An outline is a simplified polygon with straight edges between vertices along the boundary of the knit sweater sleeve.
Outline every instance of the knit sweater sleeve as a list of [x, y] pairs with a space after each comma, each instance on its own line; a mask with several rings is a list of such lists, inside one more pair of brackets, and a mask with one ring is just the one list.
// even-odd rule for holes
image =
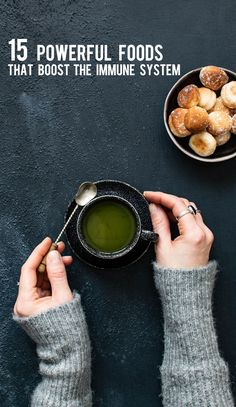
[[37, 353], [40, 359], [39, 369], [42, 376], [42, 380], [36, 388], [32, 396], [31, 407], [92, 407], [92, 395], [90, 386], [91, 368], [91, 355], [89, 338], [85, 318], [82, 308], [79, 294], [74, 293], [74, 299], [67, 303], [30, 317], [21, 317], [13, 316], [14, 320], [19, 323], [29, 336], [36, 342], [37, 348]]
[[156, 286], [159, 291], [162, 303], [164, 320], [164, 356], [161, 370], [163, 407], [233, 407], [234, 405], [230, 387], [228, 367], [219, 352], [212, 313], [212, 294], [217, 267], [216, 262], [212, 261], [207, 266], [194, 269], [182, 270], [163, 268], [154, 262], [154, 277]]

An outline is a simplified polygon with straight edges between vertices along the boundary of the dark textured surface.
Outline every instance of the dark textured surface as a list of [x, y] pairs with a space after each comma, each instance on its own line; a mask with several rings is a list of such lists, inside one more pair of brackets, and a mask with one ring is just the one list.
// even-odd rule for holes
[[[21, 330], [11, 321], [11, 311], [16, 296], [19, 268], [36, 244], [47, 234], [55, 237], [62, 224], [65, 208], [72, 197], [76, 186], [83, 181], [111, 178], [125, 181], [140, 189], [160, 189], [191, 198], [200, 206], [206, 221], [214, 231], [216, 237], [213, 256], [219, 259], [222, 271], [218, 279], [215, 295], [215, 311], [221, 350], [229, 364], [235, 391], [234, 379], [236, 359], [236, 325], [235, 310], [236, 266], [235, 253], [236, 231], [235, 205], [236, 185], [235, 180], [236, 160], [214, 165], [196, 162], [184, 156], [171, 142], [164, 129], [162, 114], [164, 98], [176, 79], [172, 77], [90, 78], [8, 78], [9, 51], [7, 43], [12, 37], [28, 38], [31, 48], [38, 43], [106, 43], [114, 46], [119, 43], [163, 43], [165, 62], [182, 63], [182, 74], [201, 65], [214, 64], [235, 70], [235, 1], [227, 0], [223, 2], [207, 1], [140, 0], [78, 1], [0, 1], [1, 45], [0, 49], [1, 77], [0, 103], [1, 109], [1, 333], [0, 341], [1, 389], [0, 407], [26, 407], [32, 391], [39, 379], [34, 346]], [[69, 272], [71, 286], [81, 291], [89, 326], [93, 349], [93, 383], [95, 407], [161, 407], [159, 373], [158, 368], [162, 358], [162, 331], [160, 303], [153, 285], [151, 262], [153, 255], [151, 251], [136, 264], [116, 272], [104, 271], [96, 272], [76, 259]]]

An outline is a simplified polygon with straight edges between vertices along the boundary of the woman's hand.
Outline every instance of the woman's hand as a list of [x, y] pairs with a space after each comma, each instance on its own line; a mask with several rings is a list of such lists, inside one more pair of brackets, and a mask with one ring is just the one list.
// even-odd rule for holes
[[22, 267], [20, 276], [18, 296], [14, 308], [14, 314], [21, 317], [26, 317], [46, 311], [50, 308], [57, 306], [70, 301], [74, 298], [68, 284], [65, 266], [72, 264], [72, 256], [66, 256], [62, 257], [61, 254], [66, 246], [61, 241], [58, 245], [58, 250], [52, 251], [47, 255], [47, 271], [43, 273], [38, 273], [37, 269], [43, 258], [48, 251], [52, 243], [51, 239], [47, 237], [36, 247]]
[[184, 269], [204, 266], [208, 263], [210, 250], [214, 239], [213, 233], [210, 230], [204, 223], [200, 213], [193, 215], [190, 213], [180, 218], [178, 222], [178, 226], [180, 235], [174, 240], [171, 239], [170, 224], [170, 220], [176, 219], [181, 213], [186, 210], [188, 205], [192, 205], [196, 207], [194, 203], [188, 201], [187, 199], [178, 197], [160, 192], [145, 191], [144, 196], [151, 203], [149, 206], [154, 231], [159, 234], [159, 238], [155, 247], [157, 261], [160, 266], [171, 268], [180, 268]]

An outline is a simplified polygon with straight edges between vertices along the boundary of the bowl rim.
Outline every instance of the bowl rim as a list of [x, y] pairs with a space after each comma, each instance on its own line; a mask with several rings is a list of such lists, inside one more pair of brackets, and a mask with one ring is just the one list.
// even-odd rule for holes
[[[192, 153], [186, 150], [180, 145], [176, 139], [176, 138], [172, 133], [169, 127], [167, 119], [167, 106], [169, 101], [170, 95], [177, 86], [181, 83], [183, 79], [189, 76], [190, 74], [200, 72], [200, 70], [204, 67], [200, 67], [192, 70], [186, 73], [178, 79], [175, 83], [171, 88], [168, 93], [165, 100], [164, 105], [163, 115], [165, 127], [169, 136], [172, 141], [177, 147], [180, 150], [186, 155], [196, 160], [204, 162], [212, 163], [225, 161], [233, 158], [236, 157], [236, 150], [235, 152], [230, 154], [223, 157], [209, 158], [199, 156]], [[219, 68], [234, 76], [236, 81], [236, 72], [230, 70], [226, 68], [220, 67]]]

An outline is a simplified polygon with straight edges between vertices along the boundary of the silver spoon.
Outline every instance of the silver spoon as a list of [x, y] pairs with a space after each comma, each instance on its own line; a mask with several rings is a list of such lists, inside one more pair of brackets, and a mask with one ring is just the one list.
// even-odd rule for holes
[[[66, 228], [70, 222], [73, 216], [77, 210], [79, 206], [84, 206], [89, 202], [96, 197], [97, 193], [97, 186], [93, 183], [87, 182], [83, 182], [80, 186], [76, 194], [74, 200], [75, 198], [76, 205], [68, 219], [63, 227], [54, 243], [53, 242], [48, 252], [52, 251], [57, 249], [57, 244], [59, 241]], [[48, 253], [47, 253], [42, 260], [37, 270], [40, 272], [45, 272], [46, 268], [46, 258]]]

